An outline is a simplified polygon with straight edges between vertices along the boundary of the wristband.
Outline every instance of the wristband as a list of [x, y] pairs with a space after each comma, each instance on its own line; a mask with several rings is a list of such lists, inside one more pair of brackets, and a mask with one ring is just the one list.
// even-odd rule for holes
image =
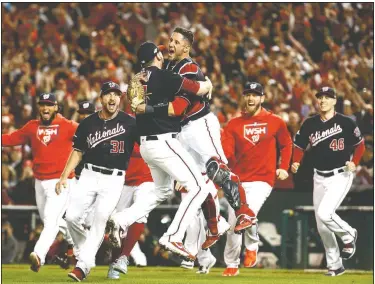
[[158, 105], [157, 105], [153, 107], [155, 115], [161, 117], [168, 117], [168, 111], [169, 103], [164, 104]]
[[154, 107], [149, 105], [146, 105], [145, 108], [145, 114], [152, 113], [154, 113]]

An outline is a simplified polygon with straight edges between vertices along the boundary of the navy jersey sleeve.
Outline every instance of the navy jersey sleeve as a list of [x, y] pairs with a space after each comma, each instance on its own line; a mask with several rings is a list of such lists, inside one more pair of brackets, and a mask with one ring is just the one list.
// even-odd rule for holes
[[86, 124], [83, 120], [78, 126], [78, 127], [73, 137], [73, 148], [81, 152], [85, 152], [87, 149], [87, 145], [88, 145], [86, 141], [87, 137], [87, 127], [85, 126]]
[[173, 94], [173, 95], [177, 94], [180, 90], [181, 89], [184, 78], [180, 75], [167, 70], [162, 70], [162, 86], [164, 90], [167, 94]]
[[310, 141], [309, 137], [310, 133], [309, 126], [309, 120], [306, 120], [302, 125], [300, 129], [297, 133], [294, 140], [294, 145], [303, 150], [305, 150], [307, 147]]
[[347, 118], [348, 124], [348, 129], [345, 129], [345, 138], [348, 139], [350, 145], [354, 146], [360, 143], [363, 139], [363, 137], [360, 130], [355, 121], [350, 118]]

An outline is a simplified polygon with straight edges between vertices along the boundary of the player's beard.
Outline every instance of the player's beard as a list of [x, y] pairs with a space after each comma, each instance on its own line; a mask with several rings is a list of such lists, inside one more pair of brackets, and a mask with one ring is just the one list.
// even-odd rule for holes
[[44, 120], [42, 114], [40, 114], [41, 120], [40, 118], [42, 125], [46, 126], [50, 125], [56, 116], [56, 112], [55, 111], [51, 114], [50, 119], [46, 120], [45, 118]]
[[257, 103], [255, 102], [253, 106], [249, 106], [248, 104], [249, 103], [245, 101], [243, 107], [244, 112], [248, 115], [251, 116], [253, 116], [261, 107], [261, 102]]

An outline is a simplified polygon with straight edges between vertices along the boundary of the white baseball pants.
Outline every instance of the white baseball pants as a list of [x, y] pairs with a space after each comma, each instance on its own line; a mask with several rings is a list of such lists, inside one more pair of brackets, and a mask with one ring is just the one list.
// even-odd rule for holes
[[212, 157], [217, 157], [226, 164], [228, 163], [222, 147], [221, 140], [221, 129], [220, 124], [217, 118], [214, 114], [210, 112], [210, 113], [201, 118], [190, 122], [184, 126], [178, 136], [178, 138], [181, 143], [188, 151], [191, 155], [191, 150], [197, 154], [194, 157], [199, 166], [202, 173], [206, 172], [206, 168], [205, 163]]
[[154, 195], [143, 203], [143, 209], [147, 209], [142, 216], [148, 213], [171, 194], [173, 186], [173, 180], [177, 180], [188, 192], [188, 193], [181, 203], [172, 222], [164, 236], [169, 237], [169, 242], [182, 242], [184, 235], [189, 224], [194, 217], [201, 205], [208, 195], [209, 190], [202, 175], [193, 159], [177, 139], [173, 138], [170, 132], [165, 134], [157, 135], [158, 140], [148, 141], [142, 135], [141, 140], [140, 152], [143, 158], [149, 166], [155, 185], [155, 191]]
[[[197, 257], [199, 264], [204, 266], [208, 266], [210, 261], [212, 258], [212, 254], [210, 250], [211, 249], [203, 250], [202, 251], [201, 247], [204, 242], [206, 238], [205, 220], [204, 215], [200, 208], [197, 213], [192, 220], [189, 225], [186, 232], [186, 236], [184, 244], [186, 249], [193, 255], [197, 255]], [[187, 193], [182, 193], [181, 196], [183, 200]]]
[[[124, 172], [120, 177], [116, 174], [120, 171], [115, 169], [112, 175], [107, 175], [87, 169], [83, 169], [76, 188], [71, 196], [71, 200], [66, 213], [66, 220], [75, 245], [74, 252], [78, 260], [77, 267], [81, 268], [87, 276], [91, 268], [95, 267], [95, 256], [103, 240], [106, 223], [108, 219], [114, 210], [120, 198], [123, 186], [124, 178]], [[87, 232], [82, 225], [91, 206], [93, 206], [93, 219], [91, 229]]]
[[[242, 242], [242, 235], [234, 234], [234, 229], [236, 222], [236, 218], [234, 210], [229, 206], [228, 220], [231, 227], [227, 234], [227, 239], [225, 248], [224, 253], [224, 260], [227, 266], [231, 268], [238, 268], [240, 264], [240, 257]], [[255, 182], [246, 182], [242, 183], [246, 194], [246, 200], [248, 205], [254, 212], [257, 215], [266, 200], [272, 191], [272, 187], [266, 182], [257, 181]], [[258, 250], [259, 244], [259, 238], [257, 230], [257, 226], [253, 226], [244, 232], [245, 246], [248, 250]]]
[[36, 179], [35, 182], [36, 202], [40, 218], [43, 220], [44, 226], [43, 230], [34, 248], [34, 251], [40, 259], [42, 266], [45, 262], [45, 258], [59, 231], [59, 226], [62, 226], [61, 230], [64, 233], [65, 222], [62, 217], [66, 210], [69, 201], [70, 189], [75, 181], [73, 179], [69, 179], [67, 183], [68, 185], [66, 189], [58, 196], [55, 191], [55, 186], [59, 179], [41, 180]]
[[327, 178], [314, 173], [314, 184], [313, 201], [317, 226], [320, 235], [325, 248], [328, 269], [336, 270], [342, 266], [342, 260], [340, 256], [340, 251], [336, 239], [335, 234], [345, 243], [353, 241], [354, 235], [354, 229], [346, 222], [339, 217], [335, 212], [342, 202], [351, 187], [354, 173], [348, 172], [343, 172]]
[[119, 201], [116, 207], [115, 212], [112, 216], [120, 225], [124, 230], [128, 230], [126, 229], [135, 222], [140, 223], [147, 223], [148, 213], [144, 214], [147, 210], [143, 207], [143, 203], [147, 200], [152, 196], [154, 197], [155, 191], [155, 184], [152, 182], [145, 182], [138, 186], [130, 186], [124, 185], [122, 193]]

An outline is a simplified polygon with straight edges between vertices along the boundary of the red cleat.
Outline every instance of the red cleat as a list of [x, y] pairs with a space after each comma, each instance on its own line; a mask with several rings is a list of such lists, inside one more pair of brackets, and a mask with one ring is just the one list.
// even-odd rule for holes
[[231, 276], [235, 276], [239, 275], [239, 269], [237, 268], [229, 268], [227, 267], [222, 274], [222, 276], [226, 276], [224, 277], [229, 276], [229, 277]]
[[41, 262], [39, 257], [38, 256], [35, 252], [32, 252], [29, 257], [29, 258], [31, 262], [31, 264], [30, 269], [35, 272], [38, 272], [41, 266]]
[[75, 267], [72, 272], [69, 273], [68, 276], [77, 282], [80, 282], [85, 279], [85, 275], [83, 271], [79, 267]]
[[220, 238], [223, 235], [230, 229], [230, 225], [228, 224], [224, 218], [220, 218], [219, 222], [218, 223], [218, 229], [219, 233], [215, 235], [211, 234], [210, 231], [207, 232], [206, 239], [204, 243], [202, 245], [202, 249], [205, 250], [206, 250], [215, 244]]
[[257, 220], [257, 218], [255, 217], [251, 217], [247, 215], [243, 214], [242, 214], [238, 216], [237, 219], [236, 225], [234, 229], [234, 233], [239, 234], [240, 234], [245, 230], [251, 227], [256, 224]]
[[246, 249], [245, 251], [244, 262], [244, 267], [250, 268], [255, 266], [257, 262], [257, 250], [250, 250]]
[[184, 246], [182, 242], [172, 242], [168, 240], [168, 237], [164, 237], [164, 236], [160, 238], [159, 243], [163, 248], [176, 254], [186, 261], [195, 261], [196, 257], [191, 254]]

